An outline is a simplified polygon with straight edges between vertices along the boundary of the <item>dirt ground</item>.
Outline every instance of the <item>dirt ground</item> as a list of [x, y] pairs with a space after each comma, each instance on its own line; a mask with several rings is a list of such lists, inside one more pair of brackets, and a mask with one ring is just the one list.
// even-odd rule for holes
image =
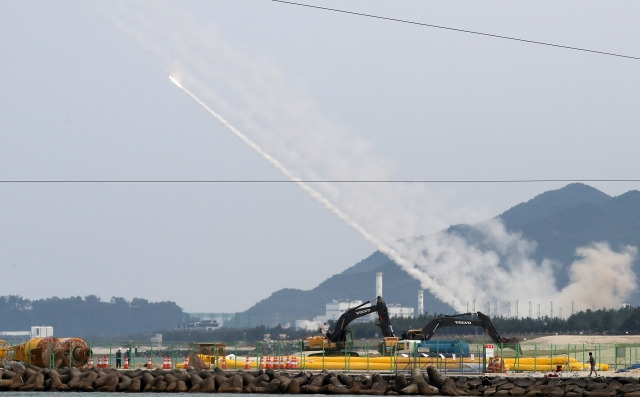
[[640, 335], [551, 335], [532, 339], [528, 339], [520, 342], [523, 344], [636, 344], [640, 344]]
[[[534, 344], [543, 345], [588, 345], [592, 346], [597, 345], [609, 346], [598, 353], [608, 352], [607, 357], [602, 357], [603, 361], [608, 363], [611, 369], [608, 371], [598, 371], [598, 375], [607, 377], [612, 376], [640, 376], [640, 369], [631, 369], [621, 373], [615, 371], [612, 358], [613, 350], [613, 346], [617, 344], [640, 344], [640, 335], [552, 335], [520, 341], [524, 345]], [[579, 376], [587, 376], [588, 371], [581, 371]]]

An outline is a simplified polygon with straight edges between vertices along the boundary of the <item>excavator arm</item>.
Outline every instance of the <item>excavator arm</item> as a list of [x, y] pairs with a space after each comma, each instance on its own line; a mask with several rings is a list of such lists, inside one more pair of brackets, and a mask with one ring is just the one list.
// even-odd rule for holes
[[428, 340], [432, 338], [438, 328], [452, 326], [480, 326], [487, 333], [494, 343], [501, 344], [509, 344], [518, 343], [517, 338], [504, 338], [500, 336], [489, 318], [489, 317], [480, 312], [477, 312], [477, 318], [468, 318], [474, 313], [468, 313], [453, 315], [449, 315], [436, 318], [431, 321], [420, 330], [408, 330], [406, 334], [406, 339], [417, 340]]
[[491, 338], [495, 343], [510, 344], [517, 343], [520, 341], [516, 337], [508, 338], [501, 337], [490, 320], [489, 317], [480, 312], [477, 312], [478, 318], [481, 323], [484, 330]]
[[389, 316], [388, 309], [382, 297], [377, 297], [377, 308], [379, 324], [383, 337], [387, 338], [396, 336], [393, 331]]
[[[332, 329], [327, 332], [325, 336], [332, 342], [345, 342], [347, 335], [347, 326], [354, 320], [372, 313], [376, 312], [378, 313], [379, 325], [384, 336], [386, 337], [395, 336], [392, 329], [389, 318], [387, 306], [382, 297], [378, 296], [378, 297], [346, 311], [339, 317]], [[373, 301], [376, 300], [376, 303], [367, 307], [363, 307]]]

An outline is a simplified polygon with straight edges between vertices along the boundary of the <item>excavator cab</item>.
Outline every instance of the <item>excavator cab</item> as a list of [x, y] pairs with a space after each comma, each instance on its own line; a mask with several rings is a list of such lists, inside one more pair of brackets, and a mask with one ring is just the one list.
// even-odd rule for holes
[[379, 353], [384, 356], [394, 355], [398, 348], [398, 344], [399, 338], [395, 336], [389, 337], [384, 337], [382, 341], [380, 342], [379, 347]]

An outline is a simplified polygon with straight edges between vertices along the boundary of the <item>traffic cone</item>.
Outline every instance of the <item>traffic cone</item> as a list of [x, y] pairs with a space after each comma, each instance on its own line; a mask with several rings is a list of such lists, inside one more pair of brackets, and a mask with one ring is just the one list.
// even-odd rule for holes
[[103, 361], [103, 368], [109, 368], [110, 366], [109, 359], [111, 358], [108, 356], [104, 356]]
[[189, 365], [189, 356], [187, 356], [185, 360], [185, 364], [184, 368], [187, 369], [188, 369]]
[[293, 368], [295, 369], [299, 369], [299, 367], [298, 358], [294, 356], [293, 359]]
[[125, 359], [123, 369], [130, 369], [129, 364], [129, 357], [127, 356], [125, 356]]
[[271, 369], [273, 368], [271, 358], [270, 356], [267, 356], [266, 363], [266, 367], [267, 369]]
[[98, 356], [98, 362], [97, 367], [99, 368], [103, 368], [103, 360], [102, 356]]
[[89, 368], [93, 368], [94, 362], [94, 360], [93, 355], [91, 355], [88, 360], [87, 363], [87, 367]]
[[226, 357], [224, 356], [222, 356], [221, 361], [221, 368], [224, 370], [226, 370]]
[[170, 363], [168, 362], [168, 358], [167, 356], [163, 356], [163, 362], [162, 369], [170, 369]]
[[291, 369], [291, 360], [289, 356], [287, 356], [286, 359], [285, 364], [285, 368], [287, 369]]
[[490, 359], [489, 364], [487, 370], [488, 373], [494, 373], [499, 372], [499, 359], [498, 359], [494, 357]]
[[250, 365], [249, 356], [247, 356], [245, 362], [244, 370], [245, 368], [245, 370], [249, 370], [251, 368]]
[[152, 359], [150, 355], [148, 358], [147, 365], [147, 369], [151, 369], [152, 365]]
[[259, 368], [261, 369], [265, 369], [265, 360], [264, 356], [260, 356], [262, 357], [259, 357]]

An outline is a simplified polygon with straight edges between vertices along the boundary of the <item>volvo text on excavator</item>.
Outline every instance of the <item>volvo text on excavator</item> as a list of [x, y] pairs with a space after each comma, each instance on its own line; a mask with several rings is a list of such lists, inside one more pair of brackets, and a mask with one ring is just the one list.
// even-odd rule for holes
[[487, 315], [477, 311], [476, 317], [472, 317], [474, 313], [468, 313], [453, 315], [447, 315], [435, 318], [421, 329], [411, 329], [402, 334], [402, 339], [415, 340], [428, 340], [432, 338], [436, 330], [441, 327], [456, 326], [481, 326], [494, 343], [507, 347], [517, 348], [519, 341], [516, 337], [509, 338], [505, 338], [499, 335], [497, 331]]
[[[348, 326], [355, 319], [377, 312], [380, 329], [385, 339], [390, 343], [397, 342], [398, 339], [394, 333], [390, 322], [387, 305], [379, 295], [377, 298], [368, 301], [346, 311], [340, 316], [333, 327], [323, 336], [305, 338], [304, 345], [304, 350], [318, 350], [331, 351], [346, 350], [347, 337], [350, 333]], [[376, 300], [376, 303], [366, 307], [364, 306]]]

